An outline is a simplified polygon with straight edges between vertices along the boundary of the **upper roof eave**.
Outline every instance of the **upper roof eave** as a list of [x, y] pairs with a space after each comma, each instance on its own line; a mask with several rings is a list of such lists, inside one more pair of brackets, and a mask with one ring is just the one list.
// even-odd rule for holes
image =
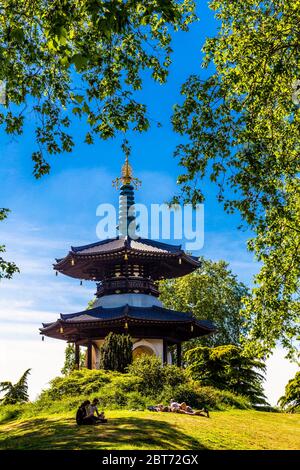
[[[166, 253], [182, 255], [184, 254], [184, 252], [181, 245], [175, 245], [169, 244], [162, 242], [149, 239], [141, 238], [133, 239], [129, 237], [116, 237], [100, 241], [90, 244], [77, 247], [71, 246], [71, 251], [70, 249], [69, 254], [75, 254], [79, 255], [83, 251], [97, 247], [101, 247], [104, 245], [108, 245], [113, 244], [113, 242], [119, 241], [121, 242], [119, 246], [106, 250], [109, 252], [117, 251], [123, 248], [135, 251], [146, 251], [139, 247], [133, 245], [138, 245], [152, 247], [154, 250], [146, 250], [150, 252], [153, 251], [161, 253]], [[93, 254], [97, 254], [97, 251], [94, 251]], [[160, 249], [162, 251], [156, 251]]]
[[88, 253], [80, 253], [80, 251], [69, 251], [67, 255], [64, 258], [56, 259], [56, 263], [53, 264], [54, 267], [60, 265], [67, 261], [71, 258], [90, 258], [101, 257], [112, 254], [121, 253], [126, 250], [130, 255], [130, 253], [134, 254], [135, 253], [140, 256], [146, 255], [150, 255], [158, 257], [179, 258], [179, 257], [188, 262], [196, 266], [200, 266], [201, 262], [199, 261], [198, 257], [188, 254], [181, 250], [179, 251], [166, 251], [144, 250], [134, 247], [129, 247], [124, 246], [105, 251]]
[[71, 247], [71, 251], [68, 253], [76, 253], [86, 249], [95, 247], [95, 246], [107, 244], [114, 241], [119, 240], [122, 238], [120, 237], [112, 237], [114, 238], [107, 239], [89, 244], [76, 247], [72, 246]]

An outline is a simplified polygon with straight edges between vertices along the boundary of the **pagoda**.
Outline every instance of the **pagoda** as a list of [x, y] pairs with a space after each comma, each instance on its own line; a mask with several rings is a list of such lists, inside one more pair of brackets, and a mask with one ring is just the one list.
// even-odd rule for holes
[[176, 311], [162, 307], [156, 280], [180, 277], [190, 273], [200, 266], [198, 259], [184, 252], [181, 247], [135, 236], [131, 237], [128, 230], [129, 224], [135, 224], [134, 205], [134, 190], [141, 182], [132, 176], [132, 170], [127, 157], [122, 169], [122, 176], [114, 181], [114, 185], [120, 190], [118, 236], [83, 246], [73, 247], [63, 259], [57, 259], [54, 268], [59, 273], [82, 280], [97, 282], [96, 298], [92, 308], [71, 314], [61, 314], [59, 319], [51, 323], [44, 323], [40, 331], [42, 335], [66, 341], [75, 344], [75, 365], [79, 369], [80, 347], [87, 347], [86, 366], [90, 369], [99, 369], [100, 348], [106, 336], [111, 332], [122, 334], [130, 334], [133, 342], [133, 357], [143, 354], [157, 355], [164, 364], [173, 362], [168, 347], [176, 345], [177, 366], [181, 366], [181, 343], [190, 339], [214, 333], [214, 326], [210, 321], [197, 319], [190, 313]]

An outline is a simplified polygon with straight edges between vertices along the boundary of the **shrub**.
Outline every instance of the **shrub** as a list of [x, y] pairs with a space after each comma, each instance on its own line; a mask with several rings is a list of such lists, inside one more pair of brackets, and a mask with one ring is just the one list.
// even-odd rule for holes
[[185, 402], [196, 409], [200, 409], [207, 406], [210, 409], [216, 409], [220, 410], [232, 407], [242, 409], [248, 409], [252, 407], [247, 397], [240, 396], [228, 391], [223, 391], [209, 387], [202, 387], [195, 382], [191, 381], [185, 384], [181, 384], [174, 388], [170, 387], [165, 387], [162, 391], [159, 397], [159, 401], [169, 405], [170, 400], [173, 399], [179, 402]]
[[0, 423], [5, 423], [6, 421], [10, 421], [14, 419], [18, 419], [22, 414], [24, 409], [24, 405], [16, 404], [14, 405], [1, 405], [0, 408]]
[[100, 350], [100, 367], [105, 370], [109, 370], [113, 371], [124, 372], [127, 367], [132, 361], [132, 341], [129, 335], [120, 334], [116, 334], [111, 332], [105, 339], [103, 344]]
[[50, 382], [50, 388], [42, 392], [38, 400], [32, 405], [37, 412], [46, 409], [56, 412], [66, 411], [74, 408], [87, 397], [91, 399], [95, 397], [99, 398], [101, 407], [110, 408], [142, 406], [146, 403], [153, 404], [160, 402], [167, 404], [173, 398], [177, 401], [181, 402], [185, 401], [193, 407], [198, 408], [205, 406], [212, 408], [221, 409], [228, 407], [249, 408], [249, 400], [230, 391], [220, 390], [208, 386], [204, 386], [188, 377], [183, 369], [170, 365], [163, 367], [159, 359], [152, 356], [140, 356], [128, 369], [129, 373], [124, 374], [100, 370], [90, 370], [86, 369], [73, 372], [66, 377], [57, 377]]
[[40, 398], [46, 397], [55, 400], [61, 399], [65, 397], [85, 395], [89, 395], [100, 390], [106, 383], [110, 382], [110, 378], [108, 374], [103, 371], [83, 369], [79, 371], [75, 371], [64, 377], [57, 377], [50, 382], [50, 388], [41, 393]]
[[174, 365], [165, 365], [162, 369], [163, 379], [164, 385], [167, 386], [174, 387], [185, 383], [189, 380], [188, 378], [185, 370]]
[[149, 400], [138, 391], [133, 391], [125, 392], [123, 388], [118, 385], [121, 385], [115, 382], [114, 384], [112, 383], [108, 384], [104, 387], [101, 390], [96, 396], [99, 400], [99, 408], [108, 409], [115, 409], [122, 408], [144, 410]]
[[110, 384], [105, 387], [97, 394], [97, 398], [99, 399], [99, 407], [106, 408], [121, 408], [125, 406], [127, 402], [126, 396], [125, 392], [117, 388], [113, 387], [112, 388]]
[[288, 382], [285, 388], [285, 394], [278, 400], [278, 404], [285, 410], [291, 412], [300, 412], [300, 372], [297, 372], [294, 377]]
[[163, 368], [160, 359], [154, 356], [140, 355], [142, 356], [137, 357], [133, 363], [128, 367], [128, 372], [132, 375], [138, 377], [140, 380], [140, 386], [139, 390], [145, 395], [154, 395], [160, 391], [163, 387], [164, 383], [162, 370]]
[[123, 374], [115, 372], [82, 370], [73, 372], [68, 377], [58, 377], [52, 380], [49, 389], [42, 392], [38, 400], [32, 403], [17, 405], [0, 405], [0, 422], [40, 415], [49, 415], [71, 411], [75, 414], [76, 409], [87, 397], [91, 400], [96, 397], [100, 400], [99, 409], [117, 409], [122, 408], [140, 410], [146, 409], [147, 405], [161, 403], [168, 404], [172, 398], [179, 402], [185, 401], [195, 409], [200, 409], [206, 406], [210, 409], [225, 409], [229, 407], [244, 409], [251, 408], [249, 401], [246, 397], [236, 395], [231, 392], [204, 386], [186, 376], [185, 371], [175, 366], [162, 367], [159, 361], [151, 357], [141, 357], [130, 367], [131, 373]]
[[142, 379], [139, 377], [128, 374], [119, 374], [115, 376], [114, 375], [111, 379], [111, 385], [125, 392], [132, 392], [141, 390], [142, 386]]
[[136, 392], [131, 392], [126, 395], [127, 402], [126, 406], [128, 409], [137, 410], [143, 410], [150, 404], [148, 399], [147, 398], [147, 397], [141, 395], [141, 393], [134, 391]]
[[173, 399], [180, 403], [185, 402], [189, 405], [193, 407], [199, 407], [198, 398], [198, 393], [193, 386], [189, 382], [184, 384], [179, 384], [178, 386], [174, 387], [169, 386], [165, 386], [158, 397], [158, 401], [165, 404], [169, 405], [170, 401]]
[[223, 345], [211, 348], [202, 346], [201, 345], [189, 350], [185, 353], [185, 360], [188, 364], [187, 371], [193, 378], [197, 380], [204, 386], [209, 386], [228, 391], [238, 394], [248, 396], [250, 401], [254, 404], [268, 404], [265, 397], [263, 387], [264, 375], [266, 368], [265, 363], [254, 357], [245, 356], [243, 351], [240, 347], [233, 345]]
[[33, 416], [37, 414], [43, 414], [44, 412], [48, 414], [52, 414], [61, 413], [74, 410], [86, 399], [86, 396], [79, 395], [75, 397], [64, 397], [60, 399], [54, 399], [50, 398], [46, 394], [42, 394], [38, 399], [38, 400], [31, 404], [31, 407], [25, 408], [23, 414], [25, 417]]
[[163, 366], [160, 359], [154, 356], [140, 355], [128, 368], [128, 372], [139, 379], [140, 381], [139, 385], [137, 389], [144, 395], [155, 396], [160, 393], [163, 388], [167, 386], [173, 387], [179, 384], [185, 383], [188, 379], [184, 370], [173, 365], [169, 365]]

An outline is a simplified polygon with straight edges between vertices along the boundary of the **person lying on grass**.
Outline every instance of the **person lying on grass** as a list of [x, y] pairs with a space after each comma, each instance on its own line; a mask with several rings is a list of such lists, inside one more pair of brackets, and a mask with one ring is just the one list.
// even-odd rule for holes
[[160, 405], [156, 405], [156, 411], [167, 412], [171, 411], [168, 406], [164, 406], [163, 404], [158, 404]]
[[175, 412], [183, 414], [195, 415], [200, 416], [204, 416], [209, 417], [209, 412], [207, 408], [203, 408], [203, 409], [198, 411], [194, 411], [191, 407], [184, 402], [180, 404], [173, 399], [170, 402], [170, 410], [171, 412]]
[[195, 411], [189, 406], [184, 402], [180, 404], [174, 400], [172, 399], [170, 403], [170, 406], [164, 406], [163, 404], [159, 404], [155, 406], [151, 406], [147, 408], [151, 411], [164, 412], [174, 412], [184, 414], [195, 415], [200, 416], [209, 417], [209, 412], [207, 408], [205, 408], [201, 409], [203, 410]]
[[209, 417], [209, 412], [207, 408], [203, 408], [202, 410], [195, 411], [189, 406], [184, 402], [182, 403], [181, 403], [177, 412], [180, 413], [192, 415], [203, 416]]

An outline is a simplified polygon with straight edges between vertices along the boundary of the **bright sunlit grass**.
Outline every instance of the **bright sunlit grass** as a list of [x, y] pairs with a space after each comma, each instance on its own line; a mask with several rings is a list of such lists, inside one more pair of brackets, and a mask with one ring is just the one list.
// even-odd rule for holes
[[194, 449], [300, 449], [300, 414], [296, 415], [240, 410], [212, 412], [210, 419], [201, 417], [180, 415], [168, 413], [153, 413], [146, 411], [135, 411], [115, 410], [107, 413], [109, 421], [106, 425], [80, 427], [76, 425], [73, 414], [69, 413], [48, 416], [44, 414], [31, 419], [12, 421], [0, 426], [0, 449], [38, 449], [42, 450], [51, 449], [125, 449], [185, 450]]

